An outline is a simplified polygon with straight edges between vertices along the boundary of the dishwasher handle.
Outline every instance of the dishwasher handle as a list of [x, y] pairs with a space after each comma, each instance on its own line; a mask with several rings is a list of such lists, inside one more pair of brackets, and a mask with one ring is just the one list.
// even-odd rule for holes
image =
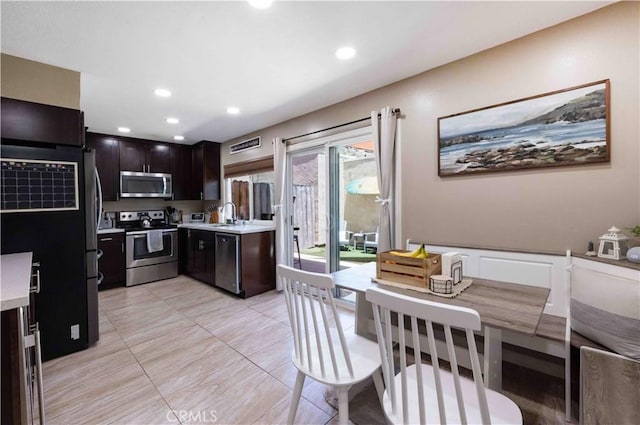
[[216, 233], [216, 240], [219, 244], [220, 242], [224, 243], [235, 243], [239, 240], [239, 236], [237, 235], [220, 233]]

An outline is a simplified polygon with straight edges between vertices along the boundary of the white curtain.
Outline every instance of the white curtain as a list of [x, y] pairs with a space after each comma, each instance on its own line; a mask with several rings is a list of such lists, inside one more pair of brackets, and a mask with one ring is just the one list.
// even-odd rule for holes
[[[275, 138], [273, 143], [274, 149], [274, 177], [275, 181], [273, 210], [276, 227], [276, 264], [288, 264], [287, 235], [286, 228], [287, 224], [286, 215], [286, 209], [284, 204], [286, 171], [286, 144], [279, 138]], [[278, 279], [276, 282], [276, 290], [281, 291], [283, 289]]]
[[394, 215], [394, 207], [392, 201], [392, 183], [395, 172], [394, 159], [395, 136], [396, 130], [396, 119], [390, 107], [385, 107], [380, 112], [380, 118], [378, 118], [378, 111], [371, 111], [371, 118], [374, 147], [374, 153], [376, 161], [378, 183], [380, 194], [375, 198], [379, 206], [378, 252], [385, 251], [391, 249], [394, 239], [392, 218]]

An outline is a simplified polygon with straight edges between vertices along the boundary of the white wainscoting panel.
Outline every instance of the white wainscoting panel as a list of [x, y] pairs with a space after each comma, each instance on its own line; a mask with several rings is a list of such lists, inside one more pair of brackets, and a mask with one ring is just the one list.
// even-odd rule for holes
[[[530, 253], [489, 250], [442, 246], [438, 245], [425, 245], [426, 251], [440, 253], [455, 251], [460, 252], [463, 258], [463, 275], [468, 276], [528, 285], [549, 288], [550, 292], [545, 309], [545, 313], [566, 318], [568, 309], [566, 262], [566, 257], [562, 255], [534, 254]], [[407, 249], [413, 250], [419, 246], [420, 242], [407, 240]]]

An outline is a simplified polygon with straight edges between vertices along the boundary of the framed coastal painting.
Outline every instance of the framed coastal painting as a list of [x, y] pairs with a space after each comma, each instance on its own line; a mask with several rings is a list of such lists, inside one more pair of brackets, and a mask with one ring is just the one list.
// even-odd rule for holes
[[439, 118], [438, 123], [438, 175], [442, 177], [500, 171], [583, 164], [610, 161], [609, 102], [609, 79], [596, 82]]

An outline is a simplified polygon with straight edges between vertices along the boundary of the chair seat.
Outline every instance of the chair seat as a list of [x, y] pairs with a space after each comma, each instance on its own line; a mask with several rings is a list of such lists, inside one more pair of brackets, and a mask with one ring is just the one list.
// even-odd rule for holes
[[[522, 424], [522, 416], [519, 408], [512, 400], [497, 392], [486, 388], [486, 396], [492, 424]], [[421, 364], [425, 399], [426, 424], [441, 423], [436, 393], [433, 370], [431, 365]], [[446, 423], [461, 423], [458, 408], [452, 373], [441, 369], [440, 372], [445, 402]], [[460, 381], [467, 417], [467, 423], [472, 424], [482, 423], [474, 381], [461, 376]], [[420, 423], [418, 405], [417, 379], [416, 375], [417, 365], [407, 366], [407, 387], [414, 389], [408, 392], [409, 419], [407, 423], [416, 424]], [[392, 408], [388, 390], [385, 390], [383, 398], [383, 408], [391, 423], [398, 424], [403, 423], [401, 391], [396, 391], [396, 414], [392, 415]], [[394, 377], [396, 388], [401, 388], [401, 373]]]
[[[338, 373], [337, 377], [330, 365], [326, 366], [324, 377], [321, 371], [317, 347], [315, 340], [311, 338], [310, 342], [312, 357], [312, 368], [302, 365], [295, 356], [295, 349], [292, 353], [292, 360], [296, 368], [318, 382], [333, 386], [350, 385], [357, 383], [364, 380], [373, 374], [380, 366], [380, 359], [378, 345], [377, 343], [351, 332], [345, 332], [345, 338], [349, 351], [353, 368], [354, 376], [349, 376], [347, 366], [344, 358], [340, 350], [334, 347]], [[326, 344], [322, 344], [322, 352], [325, 360], [325, 364], [329, 365], [332, 363], [326, 361], [331, 356], [330, 351]], [[303, 349], [302, 354], [306, 357], [307, 348], [303, 341]]]

